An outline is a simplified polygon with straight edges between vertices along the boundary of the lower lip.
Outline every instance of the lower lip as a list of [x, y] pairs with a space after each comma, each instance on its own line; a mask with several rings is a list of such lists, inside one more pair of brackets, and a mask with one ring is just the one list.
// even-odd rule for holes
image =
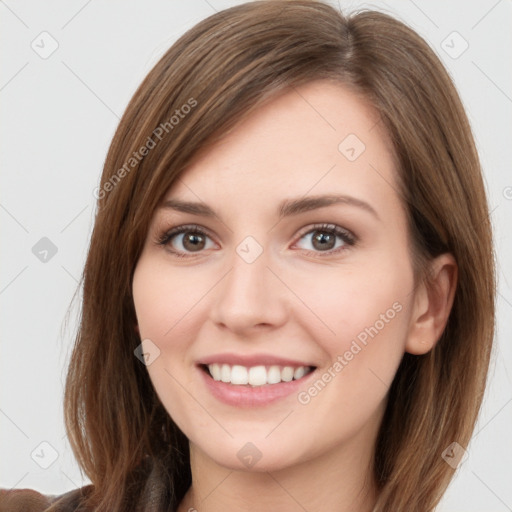
[[214, 396], [223, 403], [233, 406], [240, 407], [254, 407], [267, 405], [294, 394], [298, 394], [305, 382], [314, 374], [314, 370], [300, 379], [276, 384], [269, 384], [253, 387], [249, 385], [234, 385], [215, 380], [205, 371], [201, 368], [198, 368], [207, 387]]

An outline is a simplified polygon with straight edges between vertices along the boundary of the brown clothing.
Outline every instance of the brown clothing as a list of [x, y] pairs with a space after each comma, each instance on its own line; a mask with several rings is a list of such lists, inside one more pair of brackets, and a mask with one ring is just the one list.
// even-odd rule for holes
[[[30, 489], [14, 489], [10, 490], [0, 489], [0, 512], [94, 512], [90, 505], [85, 507], [85, 498], [91, 495], [94, 488], [93, 484], [89, 484], [60, 495], [46, 495]], [[153, 512], [174, 511], [178, 508], [176, 504], [181, 501], [182, 495], [173, 494], [168, 491], [165, 485], [166, 480], [159, 465], [150, 468], [148, 477], [142, 482], [141, 489], [134, 489], [131, 495], [126, 497], [125, 503], [122, 509], [132, 512]]]
[[10, 490], [0, 489], [0, 512], [44, 512], [50, 509], [56, 512], [78, 512], [80, 505], [80, 500], [83, 496], [92, 486], [88, 485], [68, 492], [61, 495], [45, 495], [30, 489], [16, 489]]

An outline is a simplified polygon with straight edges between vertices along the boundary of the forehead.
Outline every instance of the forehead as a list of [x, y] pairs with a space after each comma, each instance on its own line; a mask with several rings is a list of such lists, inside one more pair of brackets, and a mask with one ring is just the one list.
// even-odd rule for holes
[[336, 192], [364, 196], [365, 200], [375, 203], [397, 200], [396, 169], [391, 143], [376, 109], [363, 97], [345, 86], [327, 81], [316, 81], [297, 88], [290, 88], [257, 110], [237, 125], [235, 129], [204, 153], [197, 156], [168, 193], [166, 197], [178, 197], [183, 200], [208, 202], [210, 198], [221, 200], [226, 206], [238, 201], [251, 208], [261, 208], [263, 198], [265, 203], [278, 202], [284, 197], [311, 194], [322, 194]]

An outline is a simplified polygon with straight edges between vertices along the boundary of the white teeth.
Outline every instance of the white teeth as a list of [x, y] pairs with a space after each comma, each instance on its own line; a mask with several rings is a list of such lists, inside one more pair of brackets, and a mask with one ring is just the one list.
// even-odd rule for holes
[[261, 365], [248, 368], [240, 365], [232, 365], [215, 363], [207, 366], [213, 379], [234, 385], [242, 385], [261, 386], [267, 384], [277, 384], [281, 382], [288, 382], [299, 379], [311, 372], [311, 368], [304, 366], [296, 367], [286, 366], [282, 367], [275, 365], [267, 367]]
[[255, 367], [251, 367], [249, 370], [248, 383], [254, 386], [260, 386], [266, 384], [267, 374], [265, 366], [257, 366]]
[[228, 383], [231, 382], [231, 368], [228, 364], [223, 364], [221, 368], [221, 378], [222, 382]]
[[234, 365], [231, 369], [231, 384], [242, 385], [248, 384], [248, 371], [245, 367], [238, 365]]
[[284, 367], [281, 373], [281, 379], [286, 382], [289, 382], [293, 380], [294, 372], [294, 368], [287, 366], [285, 367]]
[[214, 379], [214, 380], [219, 381], [221, 380], [221, 372], [220, 365], [215, 363], [215, 364], [210, 365], [210, 370], [211, 374]]
[[270, 384], [276, 384], [280, 382], [281, 382], [281, 371], [279, 367], [277, 366], [271, 366], [268, 371], [267, 374], [267, 383]]
[[297, 380], [301, 378], [305, 375], [305, 368], [303, 367], [299, 367], [295, 369], [293, 377], [296, 381]]

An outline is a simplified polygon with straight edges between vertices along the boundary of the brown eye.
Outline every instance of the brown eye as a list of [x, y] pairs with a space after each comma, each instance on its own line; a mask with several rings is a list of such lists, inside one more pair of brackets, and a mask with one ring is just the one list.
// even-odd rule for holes
[[206, 249], [213, 248], [215, 245], [211, 238], [208, 234], [198, 227], [192, 226], [179, 226], [161, 235], [158, 240], [158, 244], [166, 247], [171, 252], [179, 256], [186, 256], [192, 253], [198, 253]]
[[206, 243], [205, 238], [203, 235], [191, 232], [187, 232], [183, 234], [182, 243], [184, 248], [188, 251], [198, 251], [204, 248]]
[[315, 226], [300, 237], [296, 245], [300, 248], [310, 252], [323, 253], [336, 253], [338, 249], [342, 250], [347, 247], [355, 245], [356, 241], [356, 237], [351, 232], [333, 224], [320, 225]]
[[313, 231], [314, 235], [312, 238], [312, 245], [317, 249], [322, 251], [327, 250], [334, 248], [336, 241], [336, 236], [330, 233], [323, 231]]

